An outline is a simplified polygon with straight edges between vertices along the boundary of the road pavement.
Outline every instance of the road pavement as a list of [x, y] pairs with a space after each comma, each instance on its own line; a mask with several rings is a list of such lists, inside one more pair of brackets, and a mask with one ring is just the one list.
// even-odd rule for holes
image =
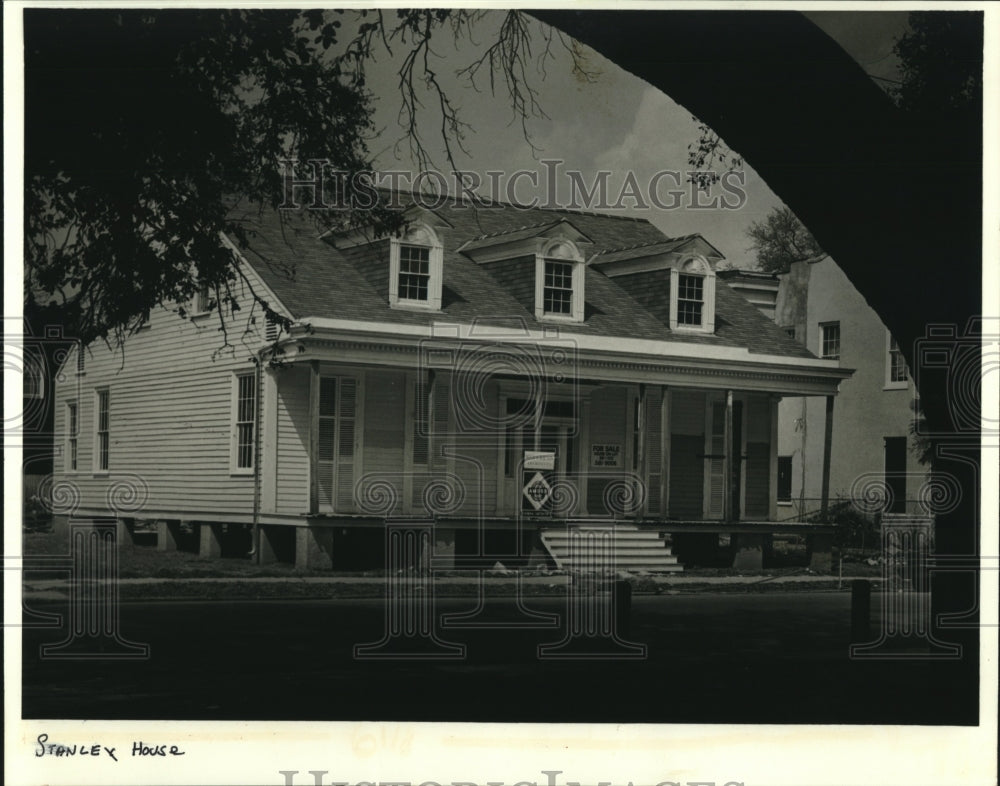
[[[509, 598], [490, 599], [466, 627], [441, 627], [443, 615], [474, 614], [475, 598], [438, 598], [430, 615], [439, 645], [438, 657], [385, 657], [385, 648], [356, 653], [356, 645], [378, 643], [392, 624], [383, 599], [187, 601], [126, 601], [120, 605], [120, 635], [150, 646], [148, 659], [133, 660], [41, 658], [40, 647], [65, 638], [65, 628], [25, 628], [23, 714], [31, 718], [483, 721], [657, 723], [877, 723], [968, 724], [976, 722], [976, 638], [968, 633], [949, 634], [964, 645], [962, 659], [852, 660], [848, 655], [851, 631], [849, 593], [799, 591], [794, 593], [713, 593], [636, 596], [617, 643], [609, 637], [569, 637], [570, 646], [558, 649], [575, 623], [585, 632], [588, 619], [570, 617], [565, 597], [528, 597], [522, 603], [537, 625], [555, 619], [557, 627], [523, 628], [524, 615]], [[65, 614], [67, 604], [35, 597], [33, 611]], [[420, 619], [396, 618], [395, 623], [420, 627]], [[606, 607], [587, 605], [573, 608], [584, 613]], [[603, 619], [589, 620], [600, 630]]]

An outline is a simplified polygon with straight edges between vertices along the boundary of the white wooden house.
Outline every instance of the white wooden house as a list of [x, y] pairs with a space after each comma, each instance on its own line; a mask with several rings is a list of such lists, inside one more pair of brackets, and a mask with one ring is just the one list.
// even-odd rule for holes
[[247, 248], [233, 248], [248, 282], [293, 323], [287, 331], [266, 323], [245, 292], [245, 309], [225, 319], [233, 352], [224, 352], [219, 312], [203, 310], [186, 319], [163, 307], [119, 354], [97, 345], [68, 360], [56, 388], [57, 480], [74, 488], [72, 514], [160, 521], [160, 548], [170, 548], [192, 525], [206, 554], [229, 549], [223, 530], [248, 532], [246, 546], [259, 560], [293, 559], [301, 566], [358, 567], [379, 562], [385, 521], [433, 520], [439, 562], [513, 561], [544, 545], [557, 562], [566, 527], [614, 527], [629, 544], [620, 554], [638, 565], [669, 566], [662, 533], [735, 532], [752, 555], [776, 518], [777, 406], [781, 396], [833, 396], [849, 371], [811, 354], [714, 274], [719, 253], [699, 235], [669, 239], [645, 220], [560, 210], [528, 209], [500, 204], [477, 208], [447, 201], [431, 210], [411, 204], [403, 237], [322, 234], [299, 213], [246, 211], [253, 232]]

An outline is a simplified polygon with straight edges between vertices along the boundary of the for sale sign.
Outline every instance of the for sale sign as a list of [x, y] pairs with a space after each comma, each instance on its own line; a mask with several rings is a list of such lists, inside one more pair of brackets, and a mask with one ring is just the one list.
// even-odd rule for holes
[[621, 444], [606, 443], [604, 444], [591, 444], [591, 467], [614, 468], [621, 467]]

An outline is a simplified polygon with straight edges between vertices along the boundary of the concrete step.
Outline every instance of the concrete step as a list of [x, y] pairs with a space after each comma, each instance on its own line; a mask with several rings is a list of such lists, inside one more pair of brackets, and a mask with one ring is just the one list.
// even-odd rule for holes
[[600, 552], [610, 550], [611, 562], [616, 570], [638, 569], [653, 572], [677, 572], [683, 569], [672, 552], [668, 539], [653, 530], [641, 530], [636, 527], [609, 522], [583, 522], [568, 528], [563, 527], [543, 529], [541, 533], [542, 542], [558, 566], [564, 568], [586, 569], [594, 566], [594, 561]]
[[592, 529], [582, 531], [578, 534], [569, 533], [564, 531], [545, 530], [546, 537], [553, 540], [600, 540], [609, 539], [619, 541], [635, 541], [657, 543], [662, 543], [665, 539], [655, 532], [637, 532], [603, 531]]
[[[620, 560], [633, 557], [647, 557], [651, 556], [660, 557], [665, 557], [676, 561], [677, 557], [668, 549], [657, 549], [659, 550], [633, 548], [629, 549], [618, 548], [611, 552], [614, 556], [616, 560]], [[587, 558], [591, 558], [599, 552], [582, 549], [558, 548], [560, 554], [566, 557]], [[553, 544], [548, 544], [551, 549]]]

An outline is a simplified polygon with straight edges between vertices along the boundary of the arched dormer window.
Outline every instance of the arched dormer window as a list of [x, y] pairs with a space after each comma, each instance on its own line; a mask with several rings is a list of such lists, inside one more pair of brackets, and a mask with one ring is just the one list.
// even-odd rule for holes
[[543, 246], [540, 253], [536, 255], [535, 292], [535, 315], [537, 319], [550, 319], [582, 322], [584, 317], [584, 283], [585, 266], [583, 257], [576, 245], [567, 239], [554, 239]]
[[715, 300], [715, 272], [705, 258], [699, 255], [689, 257], [671, 269], [670, 288], [670, 327], [673, 330], [699, 332], [714, 332]]
[[389, 293], [390, 307], [413, 308], [423, 310], [440, 310], [442, 297], [443, 259], [443, 247], [438, 237], [430, 227], [422, 224], [414, 224], [403, 237], [392, 237], [390, 243], [390, 264]]

